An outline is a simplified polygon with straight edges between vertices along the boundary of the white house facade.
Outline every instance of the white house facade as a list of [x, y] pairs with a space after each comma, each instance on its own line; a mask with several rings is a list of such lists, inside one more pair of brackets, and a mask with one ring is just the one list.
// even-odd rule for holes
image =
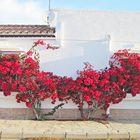
[[[8, 25], [9, 29], [3, 26], [0, 26], [0, 50], [8, 49], [10, 50], [14, 49], [16, 51], [27, 51], [37, 39], [43, 39], [60, 47], [58, 50], [51, 50], [43, 51], [46, 49], [39, 49], [40, 54], [41, 58], [41, 69], [47, 71], [51, 71], [58, 75], [65, 76], [65, 75], [69, 76], [76, 77], [76, 71], [84, 68], [84, 62], [88, 62], [92, 64], [96, 70], [103, 69], [108, 66], [108, 62], [111, 55], [116, 51], [120, 49], [129, 48], [133, 49], [135, 51], [140, 51], [140, 13], [124, 12], [99, 11], [89, 10], [55, 10], [51, 10], [54, 14], [54, 18], [50, 26], [44, 25], [27, 25], [20, 25], [21, 27], [15, 30], [15, 28], [18, 28], [17, 25]], [[130, 110], [136, 112], [140, 114], [140, 96], [136, 96], [133, 100], [129, 95], [123, 102], [117, 105], [112, 105], [110, 108], [112, 115], [118, 112], [122, 109], [126, 111]], [[17, 104], [14, 100], [14, 97], [5, 97], [1, 95], [0, 98], [0, 108], [24, 108], [25, 106], [21, 104]], [[65, 108], [75, 108], [73, 104], [65, 106]], [[44, 103], [44, 109], [46, 106]], [[51, 107], [48, 104], [47, 107]]]

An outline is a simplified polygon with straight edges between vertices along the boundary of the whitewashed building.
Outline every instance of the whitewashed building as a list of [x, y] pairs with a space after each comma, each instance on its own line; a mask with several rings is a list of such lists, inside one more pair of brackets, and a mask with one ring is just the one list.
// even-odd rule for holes
[[[40, 49], [41, 61], [41, 69], [47, 71], [51, 71], [58, 75], [65, 76], [63, 75], [72, 76], [74, 79], [76, 76], [76, 71], [83, 68], [84, 66], [83, 62], [88, 62], [92, 64], [95, 69], [103, 69], [108, 66], [109, 57], [117, 50], [127, 48], [131, 48], [136, 51], [140, 51], [140, 13], [132, 12], [116, 12], [106, 11], [84, 10], [51, 10], [53, 16], [50, 25], [50, 27], [46, 25], [0, 25], [0, 50], [10, 51], [14, 50], [17, 51], [26, 51], [30, 48], [34, 41], [38, 39], [43, 39], [48, 41], [48, 42], [59, 46], [59, 50], [50, 50], [44, 51], [44, 48]], [[132, 98], [128, 96], [123, 102], [117, 105], [112, 105], [109, 110], [112, 117], [120, 118], [124, 119], [126, 113], [132, 114], [127, 119], [131, 119], [135, 116], [136, 120], [140, 114], [140, 100], [139, 96]], [[24, 108], [24, 105], [20, 105], [15, 102], [13, 97], [5, 97], [1, 94], [0, 103], [0, 108]], [[70, 109], [76, 107], [71, 104], [64, 107]], [[45, 103], [43, 107], [46, 107]]]

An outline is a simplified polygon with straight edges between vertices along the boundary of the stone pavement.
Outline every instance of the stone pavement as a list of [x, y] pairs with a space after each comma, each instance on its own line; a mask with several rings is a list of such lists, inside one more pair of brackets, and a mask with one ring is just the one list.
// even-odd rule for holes
[[119, 139], [117, 138], [126, 139], [132, 139], [140, 140], [140, 121], [135, 121], [137, 122], [131, 121], [103, 121], [99, 122], [93, 121], [41, 121], [21, 120], [0, 120], [0, 139], [4, 140], [9, 139], [21, 139], [33, 137], [46, 137], [52, 139], [50, 138], [70, 139], [93, 139]]

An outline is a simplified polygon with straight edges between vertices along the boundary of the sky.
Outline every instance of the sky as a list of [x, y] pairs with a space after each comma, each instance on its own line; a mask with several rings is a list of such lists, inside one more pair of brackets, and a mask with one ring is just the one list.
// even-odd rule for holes
[[[50, 0], [0, 0], [0, 24], [45, 24], [43, 17], [44, 13], [48, 10], [48, 1]], [[54, 9], [87, 9], [100, 10], [119, 11], [138, 12], [140, 12], [140, 0], [51, 0], [51, 8]]]

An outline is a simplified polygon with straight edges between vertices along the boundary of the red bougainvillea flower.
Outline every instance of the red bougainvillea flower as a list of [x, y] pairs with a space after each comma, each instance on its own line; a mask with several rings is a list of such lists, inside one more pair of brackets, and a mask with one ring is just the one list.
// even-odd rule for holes
[[11, 91], [9, 90], [5, 90], [7, 91], [3, 91], [4, 95], [7, 96], [11, 95]]
[[86, 95], [85, 94], [84, 99], [86, 102], [90, 102], [91, 100], [92, 99], [88, 96]]
[[32, 103], [28, 102], [26, 102], [26, 106], [29, 108], [32, 108]]
[[93, 80], [91, 78], [87, 78], [84, 80], [84, 84], [87, 86], [92, 85], [93, 84]]
[[33, 43], [37, 46], [38, 45], [46, 45], [45, 41], [40, 39], [35, 42]]

